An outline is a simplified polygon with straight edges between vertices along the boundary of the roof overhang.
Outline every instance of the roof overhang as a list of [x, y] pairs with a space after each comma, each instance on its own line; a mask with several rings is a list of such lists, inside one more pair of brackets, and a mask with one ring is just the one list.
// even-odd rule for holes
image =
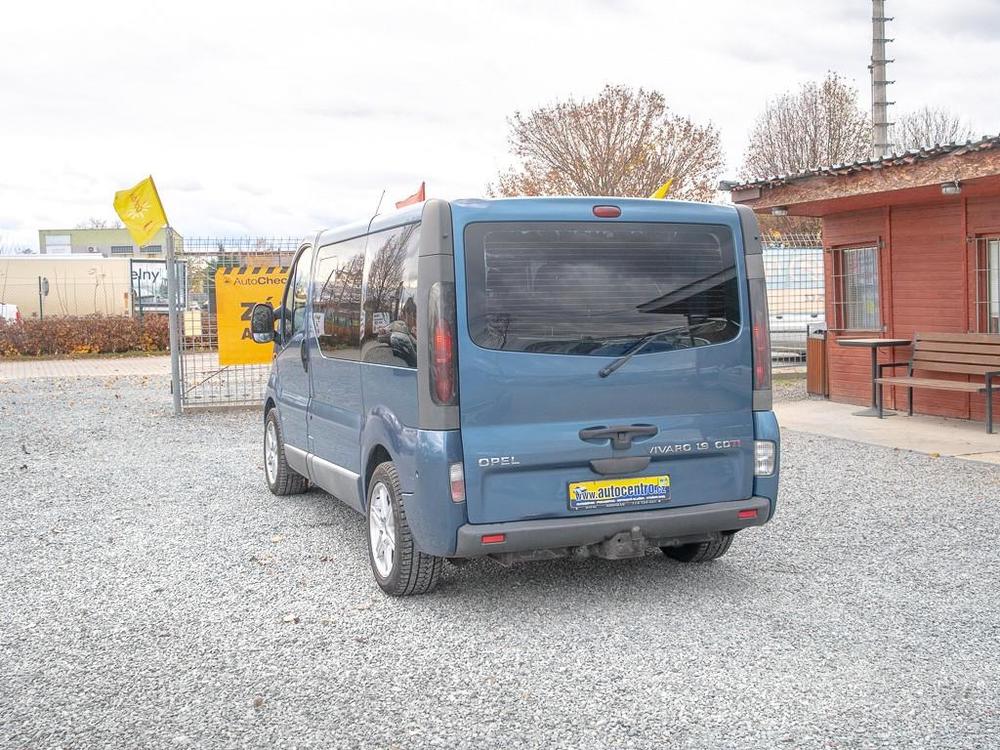
[[[819, 173], [772, 179], [737, 186], [731, 190], [732, 202], [745, 205], [758, 212], [771, 212], [775, 209], [786, 209], [788, 215], [818, 217], [830, 214], [888, 205], [899, 205], [938, 202], [985, 195], [1000, 195], [1000, 147], [977, 150], [959, 150], [928, 158], [904, 157], [841, 168], [829, 168]], [[956, 181], [961, 185], [961, 193], [956, 196], [943, 195], [940, 185]]]

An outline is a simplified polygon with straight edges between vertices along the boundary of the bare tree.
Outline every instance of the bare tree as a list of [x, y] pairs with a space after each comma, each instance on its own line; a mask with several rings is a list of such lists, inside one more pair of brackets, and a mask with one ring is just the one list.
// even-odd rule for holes
[[0, 256], [15, 256], [32, 254], [32, 250], [29, 246], [15, 243], [5, 243], [0, 245]]
[[105, 219], [95, 217], [91, 217], [86, 220], [77, 224], [76, 229], [120, 229], [124, 225], [117, 219], [109, 221]]
[[29, 246], [19, 242], [14, 242], [8, 241], [0, 234], [0, 256], [14, 256], [31, 254], [32, 250]]
[[499, 176], [496, 185], [487, 186], [491, 195], [597, 195], [647, 197], [668, 179], [674, 179], [669, 196], [697, 200], [711, 200], [724, 161], [718, 132], [711, 124], [700, 125], [669, 110], [662, 93], [621, 86], [607, 86], [593, 99], [579, 101], [572, 98], [524, 114], [518, 111], [509, 119], [511, 152], [519, 163]]
[[408, 243], [417, 225], [410, 225], [398, 234], [391, 234], [374, 255], [368, 277], [366, 303], [373, 311], [388, 312], [392, 320], [396, 320], [403, 279], [403, 275]]
[[893, 141], [897, 148], [908, 150], [940, 144], [964, 142], [977, 136], [968, 122], [945, 108], [926, 106], [905, 114], [898, 118], [893, 128]]
[[745, 179], [794, 173], [816, 167], [868, 159], [871, 149], [871, 123], [869, 115], [858, 106], [858, 91], [834, 73], [828, 73], [823, 81], [805, 83], [795, 92], [788, 92], [768, 102], [754, 124], [740, 174]]
[[[321, 305], [330, 307], [338, 312], [347, 307], [360, 307], [364, 264], [365, 257], [363, 250], [329, 269], [328, 274], [323, 284], [317, 295], [317, 302]], [[324, 265], [323, 270], [328, 270]]]

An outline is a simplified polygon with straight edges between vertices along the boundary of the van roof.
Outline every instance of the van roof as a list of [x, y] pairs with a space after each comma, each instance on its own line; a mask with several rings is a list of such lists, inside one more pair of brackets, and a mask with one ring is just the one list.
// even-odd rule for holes
[[[540, 197], [486, 198], [466, 198], [447, 201], [454, 207], [494, 210], [501, 214], [530, 206], [530, 214], [537, 214], [540, 204], [547, 204], [556, 214], [562, 209], [579, 209], [580, 205], [610, 204], [621, 206], [635, 205], [649, 209], [651, 205], [668, 206], [680, 213], [688, 214], [696, 212], [707, 218], [718, 220], [731, 219], [736, 213], [735, 206], [685, 201], [599, 196], [546, 196]], [[378, 215], [371, 220], [370, 231], [379, 231], [420, 220], [425, 201]], [[369, 233], [369, 221], [360, 221], [320, 231], [315, 242], [317, 247]]]

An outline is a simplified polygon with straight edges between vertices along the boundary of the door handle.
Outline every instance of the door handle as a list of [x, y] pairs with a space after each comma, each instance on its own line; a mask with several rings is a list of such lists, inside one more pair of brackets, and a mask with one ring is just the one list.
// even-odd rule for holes
[[614, 475], [633, 474], [643, 470], [648, 466], [651, 460], [650, 456], [640, 456], [638, 457], [631, 457], [596, 459], [590, 461], [590, 465], [594, 472], [603, 475]]
[[308, 371], [308, 357], [307, 340], [304, 336], [300, 344], [300, 359], [305, 370]]
[[611, 440], [613, 449], [618, 450], [631, 449], [632, 441], [637, 438], [655, 436], [658, 432], [658, 428], [653, 425], [613, 425], [607, 427], [603, 426], [580, 429], [579, 436], [582, 441]]

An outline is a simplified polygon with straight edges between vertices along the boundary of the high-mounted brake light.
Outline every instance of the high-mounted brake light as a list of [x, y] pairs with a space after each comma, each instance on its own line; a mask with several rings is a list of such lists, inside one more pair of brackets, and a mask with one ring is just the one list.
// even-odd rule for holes
[[593, 207], [593, 214], [599, 218], [616, 218], [620, 217], [621, 213], [620, 207], [612, 205], [597, 205]]
[[431, 287], [428, 298], [430, 338], [430, 387], [432, 400], [439, 405], [453, 405], [457, 403], [457, 363], [456, 352], [454, 284], [447, 282], [436, 282]]

